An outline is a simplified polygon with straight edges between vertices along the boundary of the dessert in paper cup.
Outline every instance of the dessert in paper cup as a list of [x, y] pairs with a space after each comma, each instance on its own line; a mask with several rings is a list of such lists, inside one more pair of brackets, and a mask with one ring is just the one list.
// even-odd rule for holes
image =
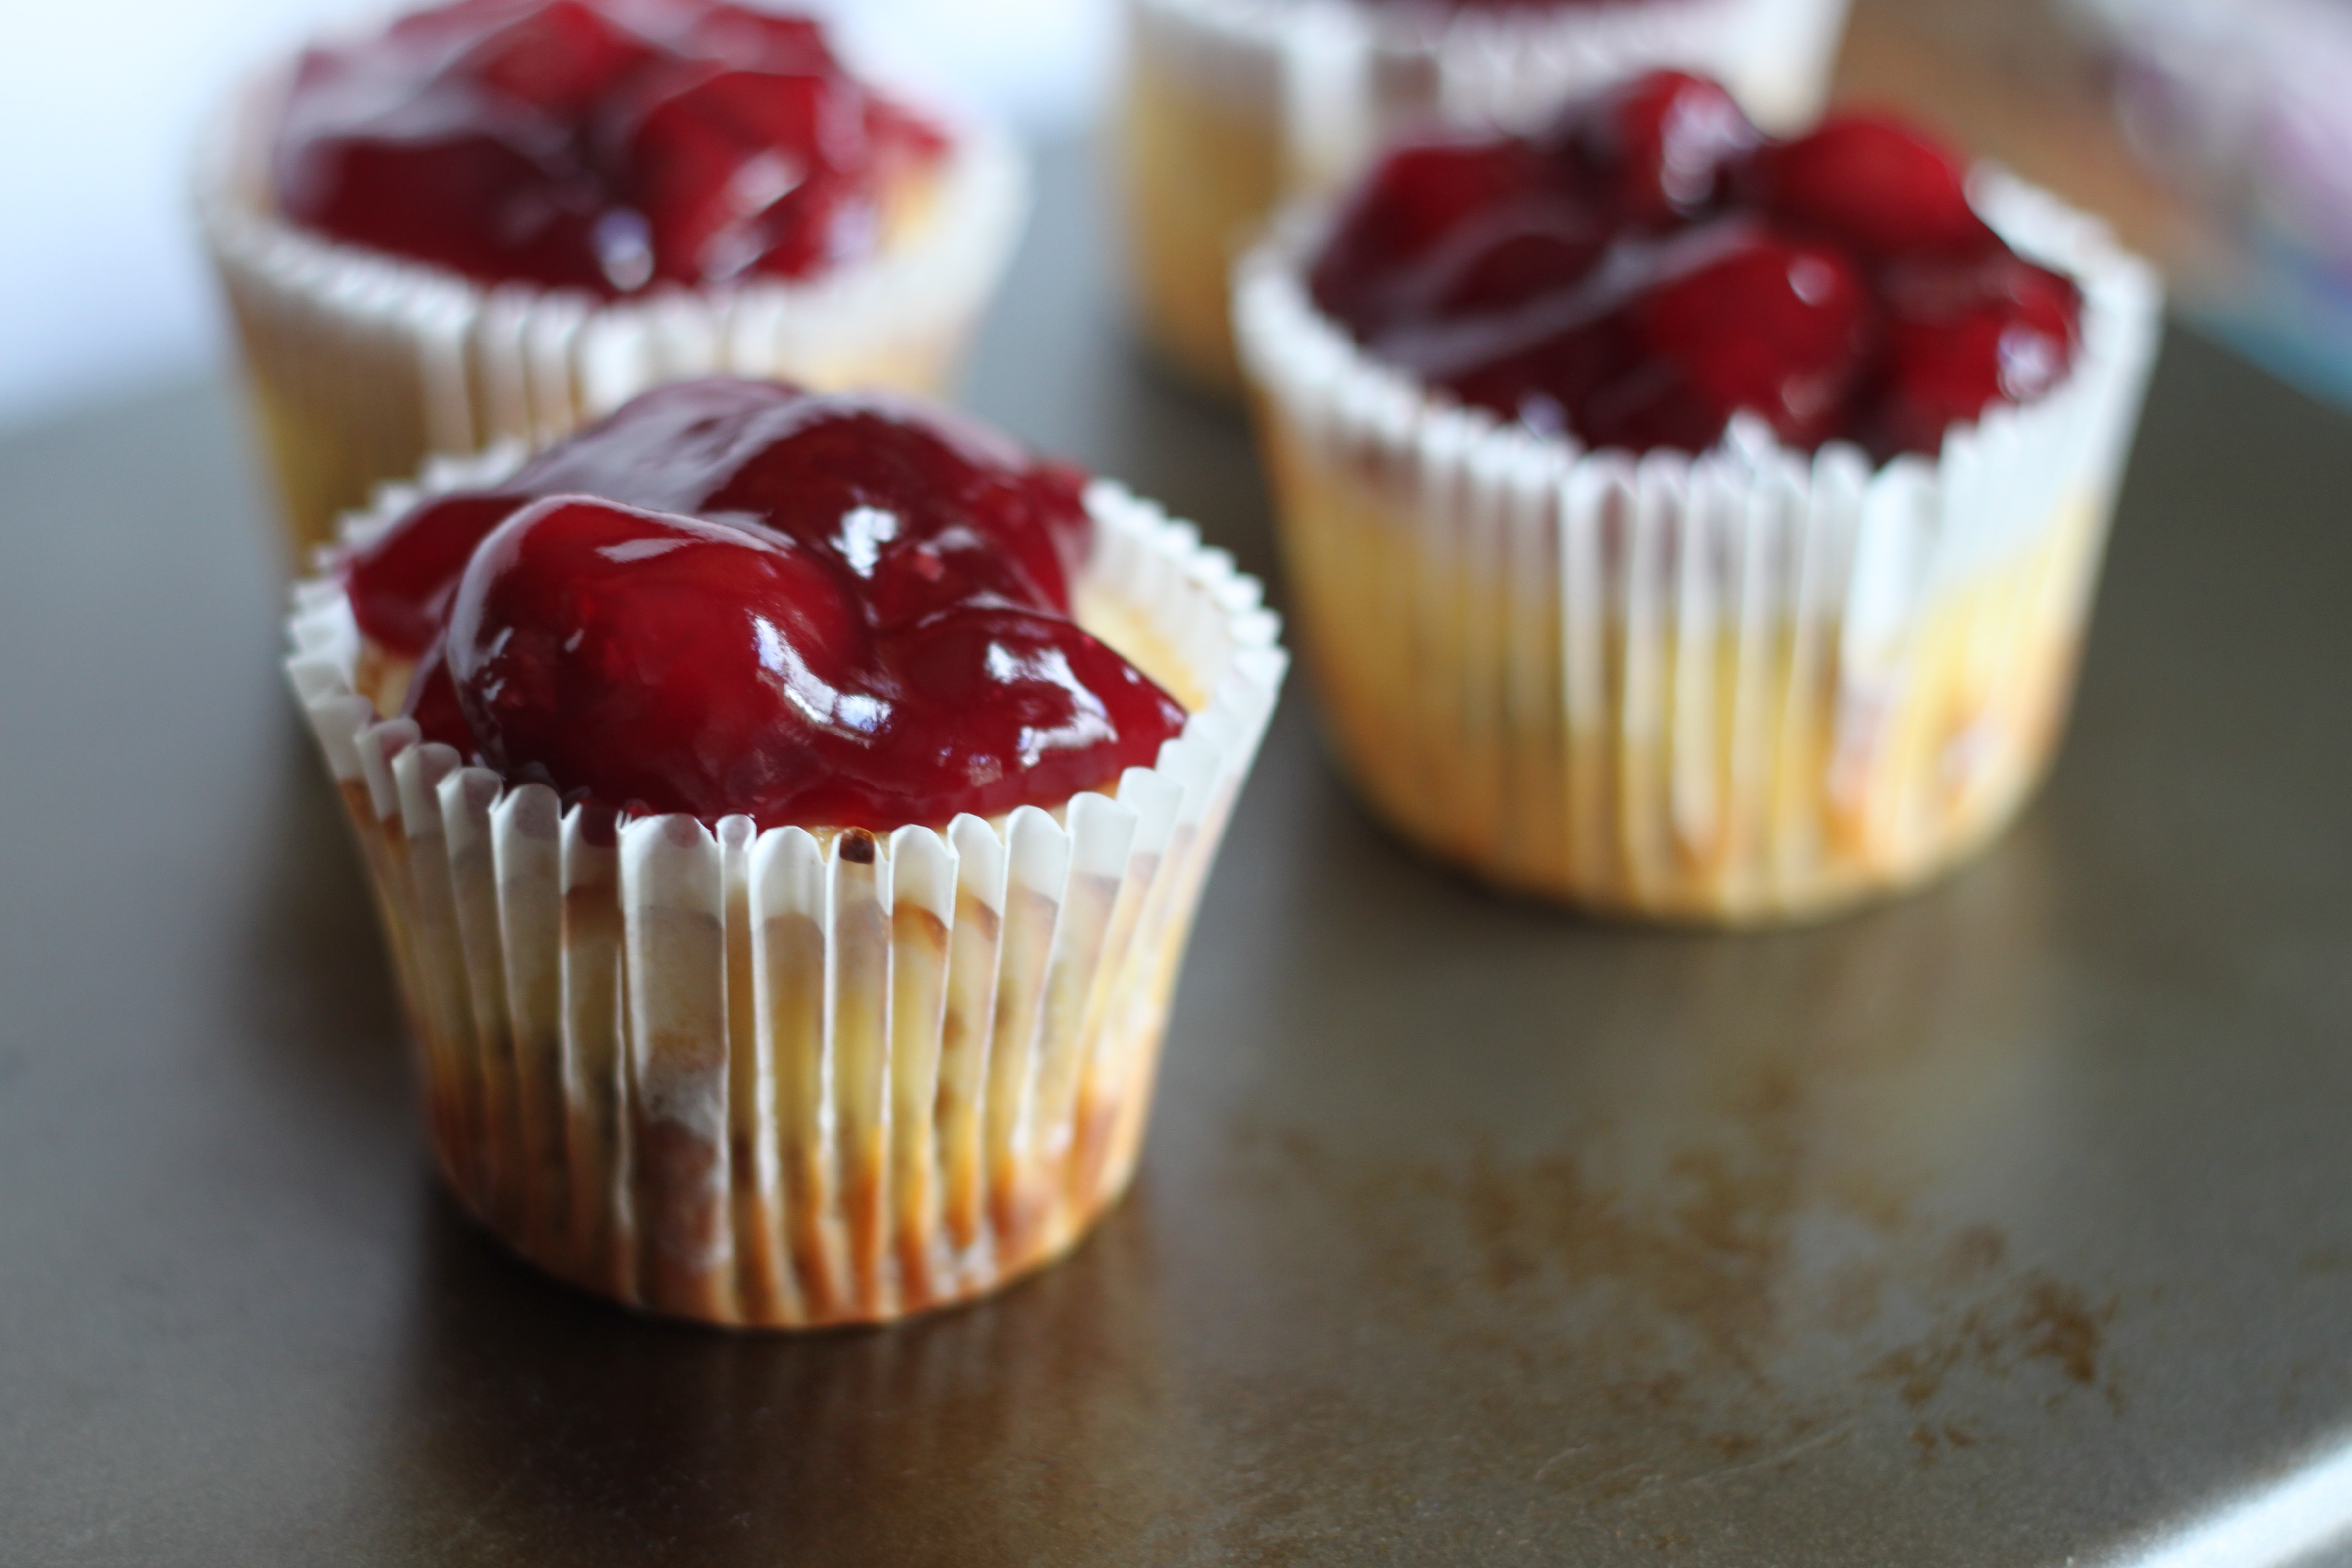
[[814, 21], [721, 0], [462, 0], [321, 43], [248, 82], [217, 115], [198, 157], [196, 203], [204, 239], [226, 295], [299, 560], [330, 538], [334, 518], [434, 455], [476, 452], [503, 440], [543, 444], [659, 382], [721, 372], [789, 377], [812, 385], [940, 390], [1007, 260], [1026, 209], [1025, 172], [1008, 138], [991, 124], [908, 106], [850, 74]]
[[1631, 916], [1742, 923], [1816, 914], [1927, 879], [1996, 835], [2044, 770], [2062, 731], [2113, 502], [2158, 331], [2159, 283], [2095, 221], [1991, 169], [1969, 173], [1925, 136], [1885, 118], [1845, 115], [1793, 142], [1762, 139], [1707, 82], [1664, 73], [1574, 104], [1538, 136], [1433, 139], [1397, 148], [1339, 214], [1301, 212], [1237, 270], [1235, 321], [1273, 477], [1296, 621], [1333, 745], [1367, 801], [1416, 845], [1506, 887]]
[[885, 1321], [981, 1295], [1066, 1251], [1123, 1190], [1138, 1160], [1170, 996], [1208, 867], [1273, 706], [1286, 660], [1256, 583], [1154, 507], [913, 403], [714, 379], [659, 388], [525, 464], [515, 451], [440, 464], [352, 521], [330, 574], [298, 587], [289, 668], [362, 845], [412, 1025], [432, 1145], [449, 1186], [486, 1227], [547, 1272], [635, 1307], [713, 1323], [780, 1329]]
[[1563, 97], [1667, 65], [1711, 72], [1727, 83], [1757, 119], [1774, 127], [1801, 124], [1820, 110], [1843, 26], [1848, 0], [1128, 0], [1130, 42], [1121, 134], [1135, 302], [1145, 334], [1165, 360], [1203, 384], [1231, 390], [1240, 384], [1228, 321], [1230, 268], [1285, 198], [1325, 192], [1356, 174], [1391, 136], [1428, 121], [1517, 127], [1538, 119]]

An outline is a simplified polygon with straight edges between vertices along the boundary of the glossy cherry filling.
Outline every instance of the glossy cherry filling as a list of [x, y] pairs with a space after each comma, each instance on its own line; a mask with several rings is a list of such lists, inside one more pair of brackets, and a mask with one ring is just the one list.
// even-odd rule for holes
[[1070, 582], [1090, 542], [1081, 474], [1029, 458], [986, 431], [891, 398], [817, 396], [772, 384], [715, 379], [659, 388], [533, 460], [493, 491], [451, 494], [422, 504], [344, 563], [344, 578], [362, 634], [386, 656], [416, 664], [405, 707], [425, 734], [502, 773], [610, 809], [882, 829], [1059, 802], [1152, 762], [1186, 721], [1183, 707], [1070, 617]]
[[1914, 129], [1881, 116], [1843, 115], [1791, 142], [1765, 138], [1716, 83], [1661, 71], [1576, 103], [1534, 136], [1424, 139], [1395, 148], [1352, 196], [1309, 272], [1313, 298], [1370, 353], [1499, 416], [1597, 447], [1702, 451], [1719, 441], [1736, 414], [1760, 417], [1783, 442], [1809, 450], [1832, 440], [1853, 440], [1879, 457], [1939, 451], [1946, 431], [2000, 402], [2030, 403], [2063, 380], [2081, 346], [2081, 293], [2068, 279], [2018, 258], [1973, 210], [1956, 156]]
[[715, 0], [463, 0], [408, 16], [367, 38], [307, 52], [289, 93], [273, 154], [276, 199], [288, 218], [343, 240], [450, 268], [484, 282], [523, 281], [620, 297], [664, 281], [698, 285], [758, 276], [801, 277], [873, 253], [882, 237], [892, 182], [941, 157], [943, 134], [849, 77], [814, 21]]

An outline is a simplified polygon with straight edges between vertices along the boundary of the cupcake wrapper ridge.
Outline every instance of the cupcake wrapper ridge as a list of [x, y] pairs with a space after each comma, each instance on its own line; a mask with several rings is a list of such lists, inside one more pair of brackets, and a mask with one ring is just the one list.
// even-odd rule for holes
[[[626, 1304], [713, 1323], [784, 1328], [883, 1321], [981, 1295], [1063, 1253], [1126, 1186], [1139, 1149], [1169, 999], [1208, 865], [1272, 710], [1286, 660], [1255, 582], [1150, 504], [1103, 482], [1089, 490], [1097, 543], [1085, 578], [1139, 610], [1213, 697], [1150, 768], [1129, 768], [1113, 794], [883, 834], [666, 816], [612, 822], [462, 761], [353, 689], [359, 638], [340, 587], [321, 579], [298, 589], [289, 671], [358, 829], [411, 1016], [432, 1145], [449, 1184], [488, 1228], [546, 1270]], [[426, 489], [495, 480], [516, 458], [439, 465]], [[390, 488], [358, 531], [395, 519], [419, 492]]]
[[[1994, 169], [1975, 179], [1978, 206], [2023, 255], [2066, 270], [2084, 289], [2084, 339], [2075, 369], [2049, 396], [1950, 430], [1937, 460], [1906, 456], [1878, 468], [1846, 444], [1796, 453], [1745, 418], [1708, 454], [1588, 452], [1426, 393], [1410, 375], [1371, 360], [1306, 296], [1302, 262], [1328, 218], [1301, 211], [1236, 269], [1236, 331], [1260, 409], [1304, 646], [1339, 749], [1375, 805], [1419, 843], [1511, 886], [1621, 911], [1705, 920], [1756, 920], [1813, 912], [1918, 879], [1995, 832], [2037, 778], [2062, 723], [2112, 504], [2158, 338], [2161, 288], [2150, 268], [2117, 250], [2102, 226]], [[1365, 636], [1372, 621], [1410, 635]]]
[[268, 184], [268, 141], [286, 80], [282, 70], [258, 77], [223, 108], [200, 148], [195, 180], [199, 226], [229, 303], [300, 553], [331, 539], [333, 519], [366, 500], [378, 484], [416, 472], [424, 457], [480, 452], [505, 439], [544, 445], [663, 382], [725, 373], [796, 380], [825, 391], [876, 384], [924, 394], [941, 390], [1014, 247], [1028, 208], [1027, 170], [1006, 134], [984, 121], [958, 121], [931, 207], [908, 242], [814, 279], [761, 279], [701, 290], [669, 285], [619, 302], [529, 284], [485, 285], [443, 268], [341, 243], [278, 218]]

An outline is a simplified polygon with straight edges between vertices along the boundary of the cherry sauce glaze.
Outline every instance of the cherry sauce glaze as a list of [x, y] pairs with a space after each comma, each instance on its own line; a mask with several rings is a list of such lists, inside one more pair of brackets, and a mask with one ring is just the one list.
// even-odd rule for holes
[[1939, 451], [1946, 431], [1999, 401], [2031, 403], [2063, 379], [2080, 346], [2081, 294], [2068, 279], [2018, 258], [1971, 209], [1955, 156], [1915, 129], [1879, 115], [1839, 115], [1793, 142], [1765, 138], [1717, 84], [1662, 71], [1573, 104], [1537, 135], [1418, 140], [1395, 148], [1357, 190], [1309, 272], [1313, 298], [1370, 353], [1481, 408], [1601, 448], [1707, 450], [1737, 413], [1754, 414], [1793, 447], [1852, 440], [1879, 458]]
[[888, 183], [942, 156], [943, 133], [847, 76], [814, 20], [712, 0], [462, 0], [407, 16], [367, 38], [305, 54], [289, 91], [273, 153], [276, 198], [288, 218], [339, 239], [451, 268], [483, 282], [521, 281], [618, 298], [660, 282], [721, 283], [751, 276], [802, 277], [872, 254], [879, 244]]
[[1031, 459], [984, 430], [894, 398], [815, 395], [774, 384], [711, 379], [656, 389], [530, 462], [493, 491], [455, 493], [423, 503], [341, 565], [360, 631], [386, 655], [417, 663], [406, 705], [425, 735], [514, 779], [536, 781], [599, 808], [884, 829], [1057, 802], [1150, 763], [1186, 721], [1182, 707], [1070, 617], [1070, 582], [1090, 542], [1081, 473]]

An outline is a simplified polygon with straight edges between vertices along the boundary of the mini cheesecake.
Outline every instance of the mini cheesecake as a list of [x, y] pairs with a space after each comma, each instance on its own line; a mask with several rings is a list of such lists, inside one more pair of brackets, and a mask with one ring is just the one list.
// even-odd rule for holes
[[1412, 838], [1502, 883], [1624, 913], [1736, 921], [1811, 914], [1916, 882], [1985, 842], [2016, 809], [2056, 744], [2119, 467], [2151, 355], [2158, 298], [2152, 273], [2047, 198], [1964, 165], [1916, 128], [1877, 115], [1836, 116], [1792, 141], [1765, 136], [1715, 82], [1662, 71], [1573, 102], [1528, 135], [1429, 137], [1395, 146], [1336, 211], [1302, 212], [1245, 267], [1235, 310], [1259, 402], [1307, 653], [1342, 752], [1365, 795]]
[[908, 106], [849, 72], [814, 20], [715, 0], [460, 0], [347, 38], [321, 42], [257, 83], [233, 106], [200, 173], [201, 216], [236, 310], [258, 401], [301, 543], [322, 542], [329, 519], [434, 451], [474, 451], [502, 437], [543, 442], [665, 378], [729, 368], [820, 383], [935, 386], [1001, 264], [1020, 209], [1018, 166], [993, 133]]
[[776, 384], [713, 379], [661, 387], [541, 455], [395, 498], [353, 530], [331, 574], [302, 590], [294, 672], [368, 853], [413, 1018], [438, 1163], [468, 1208], [523, 1255], [562, 1277], [637, 1306], [711, 1321], [782, 1327], [885, 1320], [980, 1293], [1066, 1250], [1123, 1188], [1136, 1161], [1167, 1002], [1206, 864], [1272, 703], [1283, 662], [1255, 584], [1146, 506], [949, 415], [883, 395], [819, 395]]

